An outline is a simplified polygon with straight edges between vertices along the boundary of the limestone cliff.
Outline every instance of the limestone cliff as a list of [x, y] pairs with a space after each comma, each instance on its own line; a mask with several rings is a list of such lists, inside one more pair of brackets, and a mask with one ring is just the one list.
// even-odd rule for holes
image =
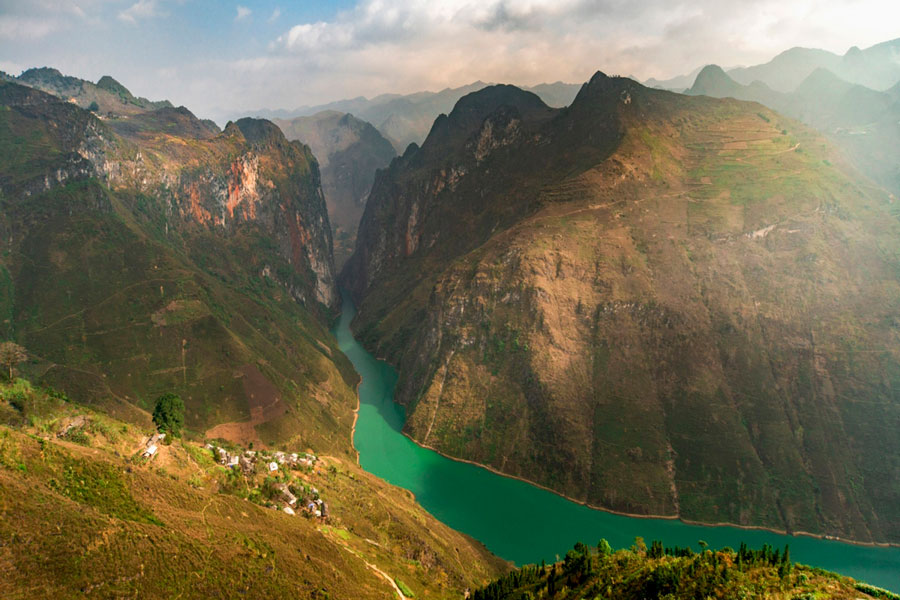
[[29, 350], [41, 381], [63, 388], [74, 398], [96, 403], [125, 419], [142, 421], [156, 395], [175, 390], [185, 398], [188, 428], [245, 442], [271, 443], [300, 437], [315, 446], [350, 453], [349, 431], [352, 420], [354, 372], [328, 334], [329, 321], [338, 309], [329, 224], [316, 161], [308, 147], [288, 141], [271, 122], [243, 118], [221, 132], [196, 118], [187, 108], [162, 108], [102, 119], [76, 105], [13, 82], [0, 82], [0, 231], [6, 252], [0, 259], [0, 336], [16, 340]]

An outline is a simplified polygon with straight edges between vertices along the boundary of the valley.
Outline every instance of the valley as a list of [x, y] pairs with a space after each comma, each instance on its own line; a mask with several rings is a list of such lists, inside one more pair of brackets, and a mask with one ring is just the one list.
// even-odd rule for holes
[[[782, 5], [751, 13], [743, 6], [697, 7], [693, 17], [658, 8], [504, 2], [383, 5], [379, 2], [212, 5], [154, 0], [104, 7], [79, 0], [57, 6], [11, 0], [0, 15], [0, 321], [0, 598], [359, 598], [515, 600], [758, 598], [898, 599], [900, 562], [900, 43], [861, 26], [867, 7], [809, 11], [801, 28]], [[828, 34], [829, 18], [860, 46], [783, 47]], [[710, 63], [685, 75], [696, 55]]]

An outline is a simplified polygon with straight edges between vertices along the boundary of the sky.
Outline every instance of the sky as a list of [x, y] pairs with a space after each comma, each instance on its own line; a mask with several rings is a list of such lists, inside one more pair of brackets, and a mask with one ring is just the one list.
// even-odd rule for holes
[[203, 118], [267, 108], [291, 109], [349, 97], [443, 89], [478, 81], [531, 85], [553, 81], [584, 82], [595, 72], [666, 79], [711, 62], [727, 67], [762, 63], [794, 45], [819, 48], [842, 54], [854, 44], [862, 48], [900, 36], [900, 2], [893, 0], [464, 0], [214, 1], [210, 0], [0, 0], [0, 69], [16, 75], [28, 67], [52, 66], [66, 73], [94, 81], [109, 73], [137, 95], [184, 105]]

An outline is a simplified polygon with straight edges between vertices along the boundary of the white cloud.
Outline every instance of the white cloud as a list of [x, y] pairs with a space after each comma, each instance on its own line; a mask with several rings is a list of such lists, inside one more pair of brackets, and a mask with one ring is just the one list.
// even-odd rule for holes
[[0, 15], [0, 39], [13, 40], [36, 40], [44, 37], [61, 29], [63, 25], [60, 21], [53, 19], [45, 19], [37, 17], [20, 16], [12, 15]]
[[799, 44], [842, 52], [855, 43], [861, 46], [896, 37], [895, 24], [900, 18], [900, 9], [886, 0], [760, 0], [750, 3], [742, 0], [404, 0], [361, 0], [351, 9], [337, 14], [332, 20], [296, 24], [274, 39], [268, 50], [291, 64], [291, 76], [282, 80], [285, 86], [302, 80], [305, 94], [318, 97], [318, 90], [333, 89], [332, 97], [395, 91], [402, 92], [464, 84], [475, 80], [504, 81], [528, 85], [547, 81], [566, 80], [575, 82], [587, 80], [596, 70], [645, 78], [683, 73], [709, 61], [729, 65], [763, 62], [781, 51]]
[[139, 0], [132, 5], [118, 14], [118, 18], [123, 21], [134, 24], [143, 19], [158, 17], [167, 16], [167, 12], [161, 9], [157, 0]]
[[80, 24], [86, 18], [82, 4], [92, 4], [99, 0], [30, 0], [26, 2], [21, 0], [0, 0], [0, 39], [23, 41], [39, 40], [49, 35]]
[[[270, 5], [264, 10], [252, 4], [215, 3], [219, 18], [239, 20], [242, 26], [229, 33], [216, 30], [215, 42], [228, 45], [228, 52], [210, 52], [209, 32], [200, 27], [196, 36], [143, 39], [131, 49], [118, 42], [138, 30], [121, 26], [168, 14], [181, 16], [189, 0], [0, 0], [0, 44], [4, 60], [27, 65], [47, 64], [75, 74], [88, 73], [93, 77], [106, 72], [135, 82], [146, 96], [168, 97], [202, 115], [217, 104], [226, 109], [247, 110], [266, 106], [288, 108], [347, 97], [454, 87], [478, 80], [528, 85], [559, 80], [574, 82], [585, 81], [597, 70], [618, 74], [662, 78], [691, 71], [695, 67], [712, 61], [726, 66], [761, 63], [793, 45], [816, 47], [842, 53], [851, 45], [865, 46], [896, 37], [900, 8], [894, 0], [571, 0], [356, 0], [355, 6], [328, 17], [288, 23], [288, 11]], [[262, 42], [258, 36], [271, 27], [266, 21], [278, 24], [280, 34]], [[153, 52], [154, 44], [176, 45], [177, 61], [171, 52]], [[91, 44], [91, 36], [111, 42]], [[121, 56], [109, 51], [110, 46], [121, 50]]]

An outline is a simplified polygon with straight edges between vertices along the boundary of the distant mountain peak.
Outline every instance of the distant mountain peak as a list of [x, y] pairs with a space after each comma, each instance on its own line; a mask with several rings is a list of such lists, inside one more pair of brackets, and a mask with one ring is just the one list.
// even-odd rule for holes
[[480, 89], [460, 98], [449, 116], [451, 120], [457, 119], [465, 113], [476, 112], [480, 113], [486, 110], [490, 112], [501, 105], [507, 105], [522, 109], [547, 108], [542, 100], [535, 94], [512, 85], [504, 84], [497, 84]]
[[736, 82], [719, 66], [714, 64], [711, 64], [704, 67], [698, 74], [693, 85], [688, 92], [692, 95], [703, 95], [716, 96], [733, 95], [740, 85]]

